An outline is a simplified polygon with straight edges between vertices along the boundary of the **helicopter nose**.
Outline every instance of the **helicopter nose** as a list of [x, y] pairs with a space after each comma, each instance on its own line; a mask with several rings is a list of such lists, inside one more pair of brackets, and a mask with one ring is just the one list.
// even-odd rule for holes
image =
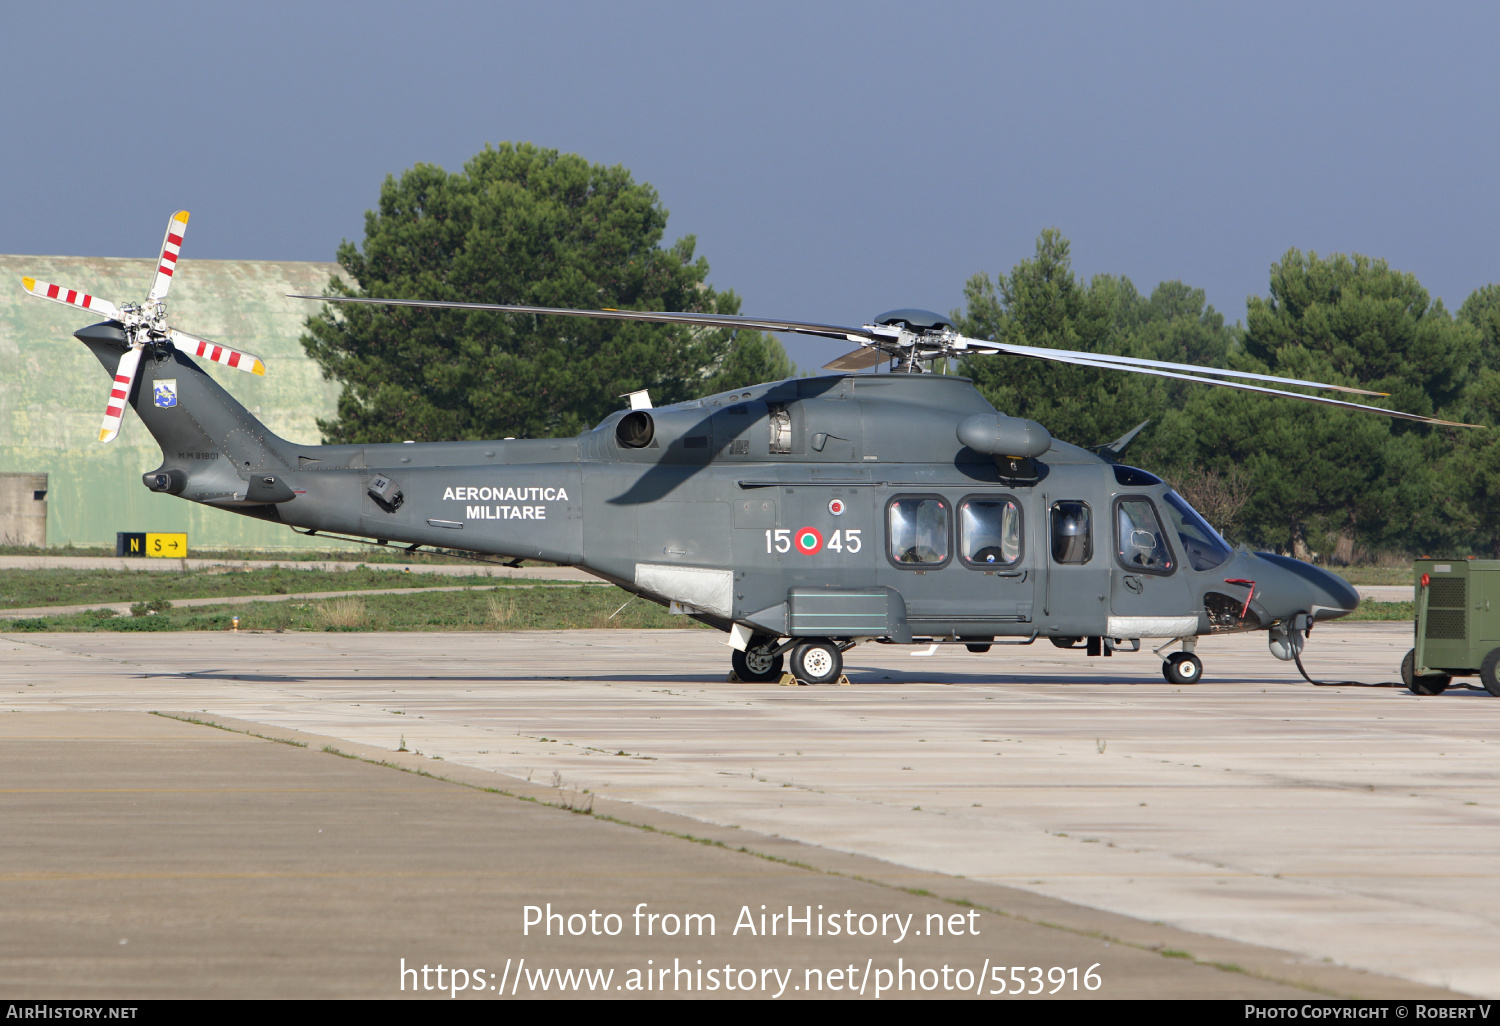
[[1335, 619], [1352, 613], [1359, 604], [1360, 598], [1355, 588], [1342, 578], [1318, 567], [1290, 557], [1260, 551], [1255, 555], [1275, 568], [1273, 572], [1262, 574], [1261, 605], [1277, 619], [1293, 616], [1301, 611], [1310, 613], [1314, 621]]

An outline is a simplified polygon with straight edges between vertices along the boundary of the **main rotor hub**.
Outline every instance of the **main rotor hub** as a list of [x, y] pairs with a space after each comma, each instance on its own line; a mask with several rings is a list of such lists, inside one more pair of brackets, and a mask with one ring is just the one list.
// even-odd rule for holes
[[880, 340], [873, 345], [890, 356], [892, 373], [923, 373], [929, 370], [923, 363], [954, 356], [967, 349], [963, 338], [955, 329], [950, 318], [929, 310], [910, 308], [889, 311], [878, 316], [873, 323], [865, 325], [865, 329]]
[[888, 311], [876, 317], [874, 323], [889, 326], [901, 326], [910, 331], [924, 333], [936, 331], [953, 330], [954, 326], [950, 318], [932, 311], [912, 308]]

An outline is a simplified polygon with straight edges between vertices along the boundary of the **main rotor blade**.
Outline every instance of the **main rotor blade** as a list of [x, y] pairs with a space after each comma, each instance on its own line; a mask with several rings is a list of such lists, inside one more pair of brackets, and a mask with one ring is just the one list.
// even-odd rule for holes
[[203, 357], [230, 367], [263, 376], [265, 372], [265, 366], [259, 358], [247, 353], [174, 329], [168, 329], [166, 335], [175, 345], [194, 356]]
[[[1365, 411], [1416, 422], [1459, 427], [1477, 426], [1285, 391], [1217, 379], [1221, 377], [1263, 381], [1367, 395], [1386, 394], [1352, 387], [1185, 364], [1007, 344], [972, 338], [960, 338], [964, 348], [1029, 357], [1103, 369], [1127, 371], [1249, 391]], [[584, 310], [492, 304], [322, 296], [292, 294], [288, 297], [330, 302], [446, 309], [459, 309], [666, 323], [798, 333], [845, 339], [863, 344], [876, 343], [875, 349], [884, 350], [893, 340], [862, 328], [793, 321], [774, 321], [737, 316], [613, 310]], [[833, 362], [838, 365], [857, 357], [853, 352]], [[917, 337], [914, 348], [922, 349], [924, 339]]]
[[451, 309], [485, 311], [690, 325], [721, 328], [807, 334], [858, 342], [875, 341], [877, 336], [861, 328], [782, 320], [766, 320], [733, 315], [696, 314], [672, 312], [633, 311], [613, 309], [589, 310], [459, 302], [448, 302], [289, 294], [287, 298], [299, 298], [325, 302], [441, 309]]
[[106, 443], [111, 441], [119, 434], [124, 410], [135, 379], [142, 353], [140, 348], [132, 346], [124, 352], [119, 361], [99, 433], [99, 440]]
[[120, 320], [121, 311], [111, 302], [70, 289], [37, 280], [31, 277], [22, 277], [23, 289], [32, 296], [92, 311], [112, 320]]
[[881, 362], [889, 358], [885, 353], [878, 349], [870, 347], [863, 347], [843, 355], [824, 365], [822, 369], [837, 370], [860, 370], [876, 366]]
[[[1135, 367], [1098, 361], [1089, 354], [1074, 354], [1063, 351], [1050, 350], [1033, 352], [1020, 352], [1016, 354], [1038, 359], [1101, 369], [1120, 370], [1287, 398], [1307, 402], [1373, 413], [1393, 418], [1434, 425], [1468, 428], [1476, 428], [1482, 425], [1467, 424], [1328, 398], [1240, 383], [1215, 379], [1144, 367]], [[1007, 347], [1023, 351], [1027, 347]]]
[[1211, 367], [1105, 354], [998, 343], [966, 338], [965, 343], [991, 348], [998, 352], [1046, 358], [1051, 354], [1085, 357], [1100, 363], [1115, 364], [1121, 369], [1144, 367], [1179, 371], [1194, 374], [1289, 384], [1370, 396], [1387, 396], [1387, 393], [1351, 387], [1276, 376]]
[[171, 283], [187, 224], [190, 216], [188, 211], [183, 210], [173, 214], [169, 220], [159, 257], [157, 271], [148, 295], [148, 300], [153, 302], [165, 298]]

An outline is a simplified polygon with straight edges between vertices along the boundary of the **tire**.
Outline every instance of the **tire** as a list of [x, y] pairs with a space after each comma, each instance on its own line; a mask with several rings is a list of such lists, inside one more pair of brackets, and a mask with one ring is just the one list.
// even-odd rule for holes
[[991, 645], [987, 643], [967, 643], [965, 647], [969, 652], [979, 654], [985, 653], [990, 650]]
[[732, 669], [741, 682], [758, 683], [778, 681], [783, 673], [784, 657], [780, 654], [770, 655], [768, 650], [774, 647], [778, 639], [765, 635], [757, 635], [752, 638], [746, 651], [731, 650]]
[[837, 681], [842, 672], [842, 654], [836, 645], [827, 640], [814, 640], [799, 644], [791, 651], [790, 672], [799, 682], [811, 685], [831, 684]]
[[1048, 638], [1055, 647], [1066, 649], [1075, 647], [1081, 639], [1077, 637], [1066, 637], [1052, 636]]
[[[1447, 674], [1431, 674], [1418, 677], [1415, 672], [1415, 656], [1413, 648], [1404, 657], [1401, 666], [1401, 680], [1414, 694], [1426, 696], [1439, 695], [1447, 689], [1453, 679]], [[1495, 662], [1500, 655], [1500, 649], [1486, 657], [1485, 665], [1491, 668], [1491, 674], [1494, 673]], [[1494, 677], [1484, 678], [1481, 670], [1482, 679], [1486, 679], [1486, 687], [1493, 694], [1500, 693], [1490, 687], [1488, 680]]]
[[1168, 682], [1179, 685], [1194, 685], [1201, 682], [1202, 674], [1202, 662], [1194, 653], [1178, 652], [1169, 656], [1163, 665], [1163, 673]]
[[1487, 655], [1480, 669], [1480, 678], [1485, 688], [1492, 696], [1500, 697], [1500, 649], [1496, 649]]

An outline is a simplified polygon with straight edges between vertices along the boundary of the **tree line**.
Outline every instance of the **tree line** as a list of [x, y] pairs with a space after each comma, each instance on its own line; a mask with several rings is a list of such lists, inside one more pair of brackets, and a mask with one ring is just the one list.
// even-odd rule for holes
[[[1346, 562], [1381, 551], [1500, 555], [1500, 426], [1500, 284], [1476, 290], [1453, 315], [1411, 275], [1368, 257], [1290, 252], [1272, 266], [1268, 294], [1250, 298], [1244, 323], [1228, 324], [1199, 290], [1171, 280], [1143, 295], [1125, 275], [1075, 276], [1066, 237], [1049, 229], [1007, 275], [975, 274], [965, 285], [966, 308], [952, 314], [963, 334], [1008, 342], [1234, 368], [1386, 391], [1394, 408], [1485, 426], [1480, 429], [1439, 428], [1185, 382], [1007, 357], [969, 357], [958, 366], [1001, 412], [1037, 420], [1065, 442], [1099, 446], [1150, 420], [1126, 458], [1167, 478], [1235, 541]], [[774, 336], [751, 332], [463, 311], [348, 306], [310, 316], [302, 345], [327, 376], [343, 383], [335, 418], [318, 423], [329, 443], [563, 436], [585, 430], [620, 405], [620, 395], [647, 387], [660, 404], [793, 375], [797, 371]], [[363, 247], [344, 241], [328, 294], [567, 307], [739, 313], [740, 298], [707, 285], [709, 267], [691, 235], [663, 247], [667, 213], [655, 191], [625, 170], [526, 144], [486, 147], [455, 174], [425, 163], [384, 181], [377, 208], [367, 213]]]
[[1059, 438], [1086, 446], [1109, 442], [1147, 418], [1152, 422], [1127, 452], [1128, 461], [1158, 472], [1203, 507], [1206, 515], [1239, 542], [1346, 562], [1381, 551], [1500, 555], [1500, 431], [1500, 314], [1500, 285], [1476, 289], [1454, 315], [1424, 290], [1415, 276], [1364, 256], [1321, 256], [1293, 249], [1272, 266], [1268, 294], [1250, 297], [1244, 324], [1228, 324], [1199, 291], [1176, 281], [1161, 283], [1146, 297], [1124, 276], [1097, 275], [1085, 282], [1072, 272], [1068, 241], [1054, 229], [1040, 235], [1033, 255], [996, 279], [978, 273], [965, 284], [967, 307], [953, 314], [965, 334], [1011, 342], [1217, 366], [1366, 388], [1390, 394], [1367, 402], [1484, 427], [1440, 428], [1288, 400], [1158, 378], [1019, 360], [970, 357], [961, 366], [999, 410], [1041, 421]]

